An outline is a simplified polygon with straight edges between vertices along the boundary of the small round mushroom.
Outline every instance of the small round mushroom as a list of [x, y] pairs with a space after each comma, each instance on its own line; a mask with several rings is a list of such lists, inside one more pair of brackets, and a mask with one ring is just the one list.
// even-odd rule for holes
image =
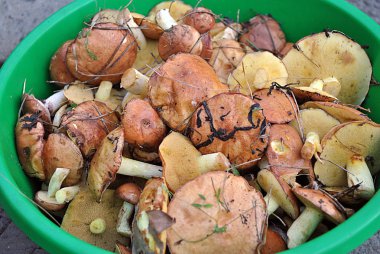
[[125, 183], [118, 187], [115, 192], [115, 195], [124, 201], [125, 201], [134, 205], [136, 205], [140, 199], [141, 191], [140, 187], [133, 183]]
[[126, 142], [130, 145], [137, 147], [145, 151], [150, 151], [152, 152], [157, 151], [159, 145], [165, 136], [167, 131], [167, 129], [165, 125], [162, 121], [158, 114], [147, 101], [139, 99], [134, 99], [129, 102], [125, 107], [123, 113], [121, 122], [123, 126], [124, 132], [124, 138]]
[[335, 224], [339, 224], [345, 221], [346, 217], [345, 212], [341, 210], [334, 200], [319, 190], [309, 189], [297, 187], [293, 187], [293, 192], [297, 197], [306, 207], [299, 217], [295, 220], [287, 232], [288, 240], [288, 248], [293, 248], [305, 242], [311, 235], [324, 217]]
[[261, 193], [256, 190], [247, 183], [243, 177], [237, 176], [226, 172], [214, 171], [202, 175], [187, 183], [175, 193], [168, 207], [168, 214], [175, 219], [175, 223], [171, 227], [167, 229], [168, 245], [171, 253], [257, 253], [264, 240], [264, 236], [266, 227], [266, 206]]
[[15, 128], [16, 145], [18, 157], [21, 165], [24, 171], [28, 176], [37, 178], [40, 180], [45, 180], [46, 176], [43, 164], [42, 155], [43, 148], [45, 143], [44, 138], [45, 131], [43, 126], [40, 121], [37, 114], [26, 114], [19, 119]]
[[339, 93], [336, 97], [344, 103], [355, 104], [361, 104], [365, 97], [368, 91], [372, 73], [372, 69], [370, 61], [364, 49], [356, 42], [350, 39], [341, 32], [333, 31], [327, 31], [315, 34], [305, 37], [298, 41], [283, 59], [283, 61], [288, 71], [290, 83], [299, 83], [300, 86], [308, 86], [314, 81], [321, 80], [323, 85], [325, 79], [330, 78], [336, 81], [330, 84], [336, 86], [339, 84], [341, 88]]
[[67, 84], [72, 82], [76, 80], [69, 70], [66, 63], [66, 56], [68, 48], [73, 42], [73, 40], [68, 40], [70, 41], [65, 42], [55, 53], [52, 57], [50, 63], [49, 69], [50, 73], [50, 77], [52, 81], [56, 81], [55, 84], [63, 88], [66, 84]]
[[278, 22], [270, 16], [262, 15], [258, 15], [249, 20], [248, 31], [240, 37], [240, 41], [250, 47], [256, 51], [261, 50], [266, 50], [270, 51], [275, 54], [277, 54], [284, 48], [286, 44], [286, 40], [285, 35], [280, 26]]
[[214, 15], [211, 10], [208, 9], [203, 7], [198, 7], [188, 11], [185, 15], [183, 19], [183, 23], [190, 26], [194, 27], [200, 34], [204, 34], [212, 29], [215, 23], [215, 19]]
[[228, 87], [221, 83], [210, 65], [200, 57], [194, 55], [181, 53], [171, 57], [161, 66], [155, 72], [151, 77], [149, 81], [149, 89], [148, 96], [153, 107], [160, 115], [164, 122], [172, 129], [180, 131], [184, 130], [190, 117], [201, 102], [217, 94], [224, 92], [228, 92]]
[[39, 205], [48, 211], [58, 211], [63, 210], [66, 205], [65, 203], [60, 203], [55, 200], [57, 199], [48, 196], [48, 192], [46, 191], [37, 191], [34, 197], [34, 201]]
[[190, 139], [198, 150], [203, 154], [221, 152], [240, 170], [248, 169], [257, 164], [258, 160], [263, 156], [268, 140], [266, 135], [270, 131], [259, 104], [255, 103], [252, 99], [244, 95], [236, 93], [224, 93], [215, 96], [208, 100], [203, 102], [193, 115], [190, 121]]

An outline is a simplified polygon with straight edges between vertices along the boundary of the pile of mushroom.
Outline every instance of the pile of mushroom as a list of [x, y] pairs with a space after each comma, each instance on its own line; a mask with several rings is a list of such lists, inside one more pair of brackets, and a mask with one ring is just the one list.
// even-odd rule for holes
[[61, 228], [83, 240], [102, 248], [119, 253], [165, 253], [167, 248], [172, 253], [273, 253], [295, 247], [343, 222], [375, 194], [374, 179], [380, 168], [380, 126], [351, 104], [359, 105], [368, 93], [372, 72], [371, 65], [364, 48], [341, 32], [327, 31], [307, 36], [294, 43], [287, 42], [281, 27], [274, 17], [259, 14], [242, 25], [220, 17], [205, 7], [194, 8], [179, 1], [168, 1], [156, 5], [147, 16], [131, 12], [126, 8], [119, 10], [104, 10], [95, 15], [87, 26], [72, 40], [65, 42], [52, 57], [50, 67], [51, 84], [59, 85], [61, 90], [44, 100], [39, 100], [31, 94], [23, 94], [20, 115], [15, 130], [17, 149], [20, 163], [26, 174], [43, 182], [34, 199], [38, 206], [62, 219]]

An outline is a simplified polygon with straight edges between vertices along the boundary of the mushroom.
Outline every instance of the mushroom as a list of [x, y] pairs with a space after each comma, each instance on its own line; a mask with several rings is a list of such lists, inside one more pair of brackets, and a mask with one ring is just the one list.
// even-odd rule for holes
[[79, 183], [81, 179], [83, 171], [84, 165], [84, 160], [79, 148], [75, 144], [75, 143], [62, 133], [53, 133], [49, 135], [42, 152], [41, 157], [43, 161], [46, 177], [46, 181], [49, 182], [57, 168], [65, 168], [69, 169], [69, 173], [63, 182], [63, 186], [71, 186]]
[[122, 122], [124, 133], [124, 138], [127, 143], [132, 146], [137, 147], [145, 151], [150, 151], [152, 152], [157, 151], [159, 145], [165, 136], [167, 131], [166, 127], [157, 113], [148, 102], [140, 99], [134, 99], [129, 102], [125, 107], [123, 113], [121, 122]]
[[213, 52], [213, 44], [212, 42], [210, 33], [209, 32], [201, 35], [202, 50], [200, 54], [200, 58], [201, 57], [207, 61], [208, 61], [211, 59]]
[[87, 101], [78, 105], [72, 110], [67, 112], [62, 118], [61, 127], [61, 131], [65, 131], [68, 135], [80, 149], [84, 157], [87, 158], [92, 156], [103, 139], [103, 138], [119, 124], [119, 120], [115, 112], [108, 108], [104, 103], [96, 101]]
[[211, 57], [208, 63], [213, 67], [221, 82], [226, 82], [228, 77], [231, 73], [238, 65], [241, 61], [245, 54], [245, 51], [238, 42], [232, 39], [221, 39], [213, 42], [213, 49]]
[[327, 31], [315, 34], [305, 37], [298, 41], [283, 59], [283, 61], [289, 73], [289, 83], [299, 83], [300, 86], [308, 86], [314, 81], [318, 83], [326, 84], [326, 78], [330, 85], [341, 87], [339, 94], [336, 96], [342, 103], [357, 104], [361, 104], [365, 97], [368, 91], [371, 78], [372, 70], [370, 61], [364, 49], [357, 43], [350, 39], [341, 32], [333, 31]]
[[48, 211], [52, 212], [59, 211], [64, 209], [66, 205], [65, 203], [61, 203], [57, 201], [54, 197], [49, 197], [48, 193], [49, 192], [40, 190], [41, 191], [37, 191], [34, 197], [34, 201], [40, 206]]
[[161, 66], [155, 72], [151, 77], [149, 81], [149, 90], [148, 95], [151, 104], [158, 112], [165, 123], [172, 129], [179, 131], [183, 131], [186, 127], [187, 122], [197, 107], [199, 103], [217, 94], [228, 91], [228, 87], [221, 83], [210, 65], [204, 60], [198, 56], [187, 54], [178, 54], [171, 57]]
[[183, 23], [190, 26], [194, 27], [200, 34], [204, 34], [212, 29], [215, 23], [215, 19], [214, 15], [211, 10], [208, 9], [203, 7], [198, 7], [186, 12], [186, 13], [183, 19]]
[[182, 1], [176, 1], [178, 0], [174, 1], [165, 1], [161, 2], [155, 6], [151, 9], [148, 16], [156, 17], [157, 12], [162, 9], [168, 9], [170, 13], [170, 16], [172, 16], [174, 20], [178, 20], [179, 21], [186, 15], [184, 14], [193, 8], [191, 6], [186, 4]]
[[267, 50], [275, 54], [279, 54], [286, 44], [286, 40], [285, 35], [280, 26], [278, 22], [270, 16], [262, 15], [257, 15], [249, 20], [248, 27], [248, 31], [240, 37], [240, 41], [250, 47], [256, 51], [263, 50]]
[[305, 242], [312, 234], [318, 225], [323, 219], [324, 217], [335, 224], [339, 224], [345, 221], [346, 217], [345, 213], [335, 201], [325, 194], [319, 190], [309, 189], [298, 187], [293, 187], [293, 192], [302, 203], [306, 206], [305, 209], [297, 219], [292, 223], [291, 227], [287, 230], [288, 242], [288, 248], [293, 248]]
[[26, 113], [33, 114], [38, 114], [38, 116], [43, 124], [47, 125], [51, 124], [51, 116], [49, 111], [45, 105], [39, 100], [34, 97], [34, 95], [30, 95], [24, 92], [23, 96], [22, 100], [23, 100], [22, 106], [22, 110], [23, 114], [28, 114]]
[[310, 87], [306, 86], [298, 86], [296, 87], [291, 87], [291, 89], [299, 104], [310, 101], [317, 101], [334, 102], [339, 100], [335, 97], [319, 88]]
[[91, 161], [90, 167], [87, 180], [90, 189], [93, 193], [99, 203], [102, 198], [103, 193], [107, 188], [116, 178], [116, 174], [120, 174], [139, 177], [148, 179], [152, 177], [160, 177], [162, 174], [162, 167], [141, 162], [126, 158], [122, 156], [122, 152], [124, 144], [124, 133], [122, 128], [118, 127], [107, 135], [102, 141]]
[[95, 94], [95, 100], [98, 101], [105, 103], [109, 108], [116, 111], [121, 112], [122, 101], [126, 94], [125, 90], [118, 90], [113, 88], [113, 84], [111, 82], [107, 81], [102, 81], [99, 86]]
[[187, 182], [206, 172], [217, 170], [228, 170], [230, 167], [230, 163], [226, 157], [220, 152], [203, 155], [194, 147], [188, 138], [177, 132], [172, 132], [166, 136], [160, 145], [159, 152], [163, 167], [163, 176], [169, 189], [175, 191]]
[[279, 89], [275, 89], [264, 89], [258, 90], [254, 92], [252, 97], [254, 102], [258, 103], [263, 110], [263, 113], [266, 119], [269, 123], [280, 124], [287, 123], [291, 121], [296, 118], [296, 110], [297, 106], [296, 103], [292, 97], [288, 95], [285, 91]]
[[270, 227], [269, 226], [266, 232], [265, 243], [260, 250], [260, 253], [265, 254], [273, 254], [278, 253], [287, 249], [286, 241], [283, 239], [282, 235], [272, 228]]
[[268, 215], [272, 214], [275, 211], [280, 207], [292, 218], [295, 219], [299, 216], [299, 209], [296, 197], [294, 195], [289, 185], [280, 177], [275, 174], [271, 171], [264, 169], [259, 171], [257, 176], [257, 180], [260, 186], [264, 189], [267, 194], [264, 198], [267, 205], [267, 211]]
[[202, 102], [201, 106], [195, 111], [190, 121], [190, 138], [195, 147], [203, 154], [221, 152], [240, 170], [246, 170], [257, 164], [257, 161], [264, 155], [264, 151], [267, 145], [267, 135], [270, 131], [260, 106], [247, 96], [237, 93], [224, 93], [215, 96], [206, 101]]
[[141, 28], [141, 30], [147, 39], [148, 38], [154, 40], [158, 40], [159, 38], [162, 34], [164, 32], [162, 28], [156, 24], [155, 17], [153, 16], [146, 16], [146, 17], [138, 13], [131, 13], [132, 16], [137, 25]]
[[65, 187], [58, 190], [57, 191], [55, 194], [55, 198], [57, 202], [62, 204], [70, 202], [77, 194], [78, 193], [80, 189], [79, 185], [75, 185], [73, 186]]
[[75, 83], [68, 85], [67, 84], [64, 88], [64, 94], [68, 101], [75, 104], [79, 104], [83, 102], [88, 101], [94, 100], [94, 96], [92, 91], [89, 87], [84, 84], [80, 82], [75, 82]]
[[115, 253], [118, 254], [132, 254], [132, 253], [131, 249], [124, 245], [116, 241]]
[[149, 162], [155, 164], [160, 164], [161, 162], [158, 152], [159, 151], [152, 152], [148, 152], [136, 147], [133, 147], [131, 153], [132, 153], [132, 157], [136, 160], [144, 162]]
[[233, 40], [237, 41], [238, 37], [242, 32], [242, 25], [238, 23], [231, 23], [231, 21], [227, 19], [215, 25], [216, 29], [215, 30], [213, 29], [209, 31], [212, 33], [212, 39], [213, 41], [217, 41], [223, 39]]
[[15, 128], [16, 145], [18, 157], [21, 165], [24, 171], [28, 176], [37, 178], [40, 180], [45, 180], [46, 178], [42, 157], [42, 153], [45, 142], [43, 138], [45, 133], [44, 128], [38, 118], [39, 114], [33, 113], [35, 114], [26, 114], [19, 119]]
[[146, 46], [144, 50], [140, 50], [137, 52], [137, 56], [135, 61], [132, 67], [138, 70], [142, 73], [148, 76], [149, 76], [154, 72], [157, 67], [162, 61], [162, 60], [159, 55], [158, 50], [158, 41], [154, 40], [147, 40]]
[[[121, 207], [122, 207], [122, 200], [118, 199], [115, 199], [115, 195], [113, 190], [106, 190], [104, 193], [103, 198], [101, 203], [97, 203], [91, 192], [87, 187], [82, 187], [80, 191], [70, 203], [62, 220], [61, 228], [70, 234], [82, 240], [105, 250], [113, 251], [115, 246], [115, 240], [125, 245], [128, 243], [128, 239], [125, 237], [118, 234], [116, 228], [117, 217]], [[95, 234], [90, 231], [90, 223], [97, 219], [106, 222], [103, 224], [104, 232], [100, 234]]]
[[70, 173], [70, 169], [64, 168], [56, 168], [56, 169], [50, 179], [48, 187], [48, 196], [52, 198], [55, 197], [56, 192], [61, 188], [62, 183], [68, 175]]
[[128, 92], [136, 95], [140, 95], [145, 98], [147, 95], [149, 87], [148, 86], [149, 77], [146, 76], [134, 68], [131, 68], [126, 70], [123, 74], [121, 81], [120, 86], [121, 87], [128, 91]]
[[63, 88], [66, 84], [73, 82], [75, 79], [68, 69], [66, 62], [66, 56], [68, 47], [73, 43], [73, 40], [68, 40], [70, 41], [67, 41], [63, 44], [61, 46], [55, 53], [52, 57], [50, 61], [49, 72], [50, 70], [50, 77], [52, 81], [56, 81], [53, 83]]
[[226, 172], [214, 171], [202, 175], [187, 183], [175, 193], [168, 207], [168, 214], [175, 219], [175, 223], [167, 230], [168, 240], [168, 246], [171, 253], [255, 253], [259, 251], [260, 245], [264, 243], [265, 232], [266, 228], [266, 206], [261, 193], [249, 185], [243, 177], [237, 176]]
[[350, 187], [359, 183], [359, 187], [355, 190], [354, 195], [368, 200], [374, 194], [375, 190], [372, 175], [376, 174], [380, 169], [379, 162], [375, 159], [380, 157], [380, 125], [372, 122], [362, 121], [356, 121], [354, 122], [348, 122], [337, 126], [328, 132], [322, 140], [323, 152], [320, 154], [321, 162], [317, 161], [314, 167], [316, 176], [324, 185], [334, 187], [342, 187], [346, 186]]
[[288, 74], [284, 64], [283, 64], [281, 60], [271, 53], [266, 51], [264, 52], [255, 52], [246, 54], [243, 58], [240, 63], [237, 67], [228, 78], [227, 82], [229, 85], [231, 90], [236, 90], [246, 95], [251, 95], [256, 90], [264, 88], [268, 88], [275, 82], [280, 85], [286, 85], [287, 83]]
[[289, 51], [293, 48], [294, 43], [287, 42], [280, 52], [279, 53], [278, 55], [282, 58], [284, 58]]

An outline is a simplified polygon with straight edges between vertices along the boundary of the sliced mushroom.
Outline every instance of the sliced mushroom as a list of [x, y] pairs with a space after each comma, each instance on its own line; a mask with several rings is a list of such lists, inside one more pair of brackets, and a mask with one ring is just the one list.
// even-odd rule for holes
[[350, 39], [341, 32], [333, 31], [327, 31], [305, 37], [297, 42], [283, 59], [289, 74], [289, 83], [298, 83], [302, 86], [307, 86], [315, 80], [323, 80], [327, 78], [332, 78], [336, 80], [335, 84], [340, 83], [341, 89], [337, 97], [342, 103], [356, 104], [360, 104], [364, 99], [368, 91], [371, 78], [372, 70], [370, 61], [364, 49], [357, 43]]
[[264, 88], [269, 88], [274, 81], [280, 85], [286, 85], [287, 83], [288, 74], [285, 66], [280, 59], [273, 55], [272, 53], [266, 51], [264, 52], [257, 52], [249, 53], [245, 55], [240, 63], [237, 67], [228, 78], [227, 82], [232, 90], [236, 90], [242, 93], [247, 95], [251, 95], [256, 90]]
[[73, 43], [73, 40], [70, 40], [66, 42], [55, 52], [50, 61], [49, 72], [50, 70], [50, 77], [52, 81], [56, 81], [57, 85], [62, 87], [62, 88], [67, 84], [72, 82], [76, 80], [75, 79], [68, 69], [66, 62], [66, 56], [69, 45]]
[[226, 172], [214, 171], [202, 175], [187, 183], [176, 192], [168, 207], [168, 214], [175, 219], [176, 223], [171, 226], [167, 231], [168, 237], [168, 245], [171, 253], [256, 253], [264, 242], [266, 227], [266, 206], [261, 193], [256, 190], [247, 183], [243, 177], [237, 176]]
[[215, 23], [215, 19], [214, 15], [211, 10], [208, 9], [203, 7], [198, 7], [186, 12], [186, 13], [183, 19], [183, 23], [190, 26], [194, 27], [200, 34], [204, 34], [212, 29]]
[[41, 180], [45, 180], [46, 178], [42, 157], [42, 153], [45, 142], [43, 138], [45, 133], [43, 125], [39, 122], [38, 114], [26, 114], [19, 119], [15, 128], [15, 132], [17, 152], [20, 163], [24, 171], [27, 175], [31, 177], [35, 177]]
[[220, 152], [203, 155], [193, 146], [189, 139], [177, 132], [173, 132], [167, 135], [160, 145], [159, 151], [163, 166], [163, 175], [167, 185], [170, 190], [175, 191], [187, 182], [204, 173], [215, 170], [226, 170], [230, 168], [230, 163], [226, 157]]
[[148, 94], [151, 104], [158, 112], [166, 124], [172, 129], [182, 131], [185, 129], [188, 120], [195, 110], [199, 103], [217, 94], [228, 91], [227, 87], [221, 83], [210, 65], [204, 60], [198, 56], [187, 54], [177, 54], [166, 61], [151, 77], [149, 81], [149, 85], [150, 89]]
[[255, 103], [252, 99], [244, 95], [236, 93], [224, 93], [213, 97], [206, 101], [202, 102], [201, 106], [194, 113], [190, 121], [190, 138], [194, 145], [203, 154], [222, 152], [239, 170], [248, 169], [257, 164], [258, 160], [264, 155], [264, 151], [268, 143], [267, 135], [270, 131], [259, 104]]
[[337, 206], [335, 201], [325, 194], [318, 190], [302, 188], [298, 187], [294, 187], [293, 190], [294, 193], [297, 197], [306, 207], [299, 217], [296, 219], [288, 230], [287, 234], [288, 238], [288, 248], [293, 248], [305, 242], [311, 235], [324, 217], [329, 220], [335, 224], [339, 224], [345, 221], [346, 217], [345, 213]]

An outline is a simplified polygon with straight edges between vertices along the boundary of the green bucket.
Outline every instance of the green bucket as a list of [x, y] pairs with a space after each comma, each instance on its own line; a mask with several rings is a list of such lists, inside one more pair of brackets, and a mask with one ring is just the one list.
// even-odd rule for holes
[[[49, 79], [48, 68], [50, 59], [54, 52], [64, 41], [74, 38], [83, 25], [83, 21], [89, 18], [101, 8], [117, 8], [128, 3], [130, 0], [109, 0], [105, 1], [87, 0], [78, 0], [65, 7], [50, 17], [26, 37], [14, 51], [0, 70], [0, 106], [2, 110], [0, 121], [1, 128], [0, 137], [0, 205], [17, 225], [35, 242], [51, 253], [110, 253], [75, 238], [62, 230], [52, 222], [34, 205], [26, 197], [32, 198], [37, 184], [25, 176], [18, 161], [15, 145], [14, 130], [21, 99], [23, 84], [26, 79], [26, 91], [32, 91], [37, 98], [45, 98], [55, 89], [45, 83]], [[211, 9], [216, 13], [233, 18], [237, 16], [237, 10], [240, 10], [240, 20], [246, 20], [258, 13], [271, 13], [281, 24], [289, 41], [296, 41], [302, 37], [328, 28], [342, 31], [363, 45], [369, 45], [368, 53], [373, 64], [375, 78], [380, 79], [380, 26], [363, 13], [348, 3], [341, 0], [310, 0], [306, 1], [292, 0], [236, 0], [232, 1], [224, 0], [203, 0], [202, 5]], [[356, 247], [380, 229], [380, 193], [378, 192], [365, 206], [345, 222], [327, 233], [294, 249], [286, 252], [290, 253], [340, 253], [347, 252]], [[363, 107], [371, 108], [370, 116], [375, 122], [380, 122], [380, 86], [372, 86]], [[145, 13], [159, 1], [136, 0], [129, 6], [129, 10]], [[193, 5], [198, 1], [186, 1]]]

